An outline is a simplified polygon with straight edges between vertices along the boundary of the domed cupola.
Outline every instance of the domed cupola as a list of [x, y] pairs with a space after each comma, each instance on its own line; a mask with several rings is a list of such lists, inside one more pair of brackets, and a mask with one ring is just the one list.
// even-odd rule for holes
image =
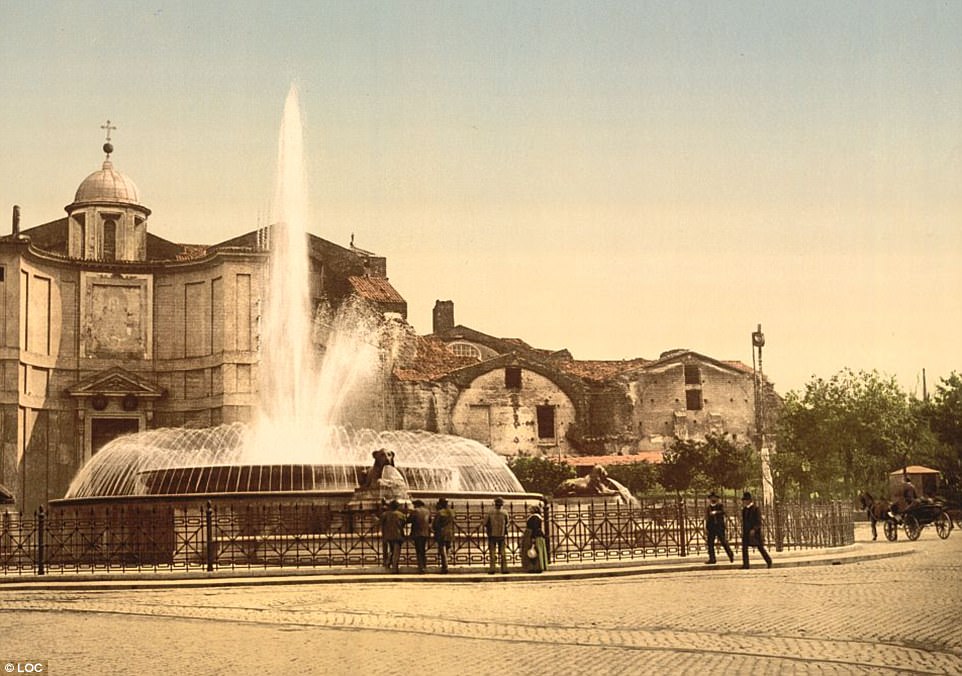
[[108, 159], [104, 161], [102, 169], [91, 174], [81, 183], [76, 192], [71, 208], [83, 204], [104, 203], [122, 203], [139, 205], [139, 192], [135, 184], [129, 177], [114, 169], [112, 162]]
[[74, 258], [105, 261], [143, 261], [146, 256], [146, 223], [151, 211], [141, 204], [138, 187], [130, 178], [115, 169], [110, 157], [115, 149], [110, 141], [110, 133], [115, 127], [108, 122], [101, 127], [106, 130], [106, 141], [103, 146], [106, 157], [100, 170], [92, 173], [83, 180], [76, 191], [73, 203], [65, 207], [68, 215], [68, 254]]

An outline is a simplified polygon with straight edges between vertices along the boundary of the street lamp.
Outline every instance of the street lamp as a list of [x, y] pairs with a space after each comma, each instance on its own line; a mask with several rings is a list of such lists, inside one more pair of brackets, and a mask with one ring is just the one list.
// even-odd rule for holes
[[762, 482], [763, 504], [770, 506], [774, 501], [774, 493], [773, 480], [770, 462], [770, 450], [766, 442], [765, 431], [765, 397], [764, 378], [762, 364], [762, 349], [765, 344], [765, 337], [762, 331], [761, 324], [758, 324], [757, 330], [752, 333], [754, 388], [756, 444], [761, 461], [762, 469]]

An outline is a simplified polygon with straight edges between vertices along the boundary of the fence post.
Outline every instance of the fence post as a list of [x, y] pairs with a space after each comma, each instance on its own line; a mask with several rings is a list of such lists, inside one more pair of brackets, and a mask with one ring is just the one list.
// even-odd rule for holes
[[36, 512], [37, 524], [37, 575], [45, 575], [45, 566], [44, 562], [45, 556], [45, 545], [44, 541], [45, 525], [45, 515], [43, 506], [41, 505]]
[[687, 540], [687, 531], [686, 524], [687, 518], [686, 501], [684, 497], [680, 496], [676, 498], [677, 515], [679, 527], [679, 556], [686, 557], [688, 553]]
[[772, 506], [775, 519], [775, 530], [776, 552], [781, 552], [784, 548], [784, 526], [783, 522], [784, 510], [781, 509], [781, 504], [777, 499], [773, 499]]
[[[549, 562], [553, 562], [551, 540], [550, 534], [551, 530], [551, 507], [549, 502], [544, 498], [542, 498], [544, 517], [544, 531], [546, 550], [546, 557]], [[524, 552], [520, 555], [524, 556]]]
[[213, 572], [214, 568], [215, 552], [215, 545], [213, 537], [212, 512], [212, 505], [210, 500], [206, 501], [205, 514], [206, 553], [206, 568], [207, 572]]

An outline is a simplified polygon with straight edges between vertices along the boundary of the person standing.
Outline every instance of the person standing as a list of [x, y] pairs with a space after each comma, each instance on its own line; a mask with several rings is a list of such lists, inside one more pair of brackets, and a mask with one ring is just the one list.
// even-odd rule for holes
[[405, 514], [401, 510], [398, 500], [392, 500], [382, 518], [382, 539], [387, 548], [389, 558], [388, 565], [394, 574], [399, 573], [399, 560], [404, 537], [404, 529], [406, 522]]
[[499, 561], [501, 573], [508, 573], [507, 566], [505, 542], [507, 534], [509, 520], [508, 515], [502, 508], [504, 503], [502, 498], [498, 497], [494, 499], [494, 508], [487, 513], [485, 520], [485, 529], [488, 541], [489, 565], [489, 574], [494, 574], [496, 570], [496, 556]]
[[547, 569], [547, 546], [544, 527], [544, 521], [540, 505], [534, 505], [530, 508], [525, 530], [522, 540], [522, 552], [523, 569], [527, 572], [540, 573]]
[[426, 570], [427, 562], [427, 542], [431, 535], [430, 512], [424, 505], [423, 500], [417, 499], [413, 501], [413, 508], [408, 518], [411, 525], [411, 535], [414, 545], [416, 553], [418, 572], [423, 574]]
[[748, 550], [749, 546], [755, 547], [763, 557], [768, 568], [772, 568], [772, 559], [764, 547], [761, 514], [759, 507], [754, 502], [751, 492], [744, 492], [742, 499], [742, 569], [749, 569], [749, 555]]
[[437, 545], [441, 573], [448, 573], [448, 560], [454, 536], [455, 513], [449, 506], [446, 498], [440, 497], [436, 504], [436, 514], [432, 523], [435, 541]]
[[707, 535], [707, 546], [709, 559], [705, 564], [716, 564], [715, 539], [721, 544], [729, 558], [730, 562], [734, 560], [732, 551], [726, 537], [726, 515], [724, 507], [716, 493], [712, 492], [708, 495], [709, 503], [707, 507], [705, 520]]

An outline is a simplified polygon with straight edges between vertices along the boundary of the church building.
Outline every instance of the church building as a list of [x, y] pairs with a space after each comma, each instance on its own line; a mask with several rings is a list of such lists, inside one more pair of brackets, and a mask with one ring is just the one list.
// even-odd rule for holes
[[[271, 228], [259, 229], [218, 244], [179, 244], [150, 232], [150, 212], [133, 180], [114, 166], [109, 122], [103, 165], [80, 182], [61, 219], [21, 230], [18, 206], [14, 208], [11, 233], [0, 238], [0, 483], [12, 491], [19, 509], [28, 514], [49, 500], [61, 498], [75, 473], [100, 447], [119, 435], [157, 427], [208, 426], [249, 419], [254, 409], [258, 377], [259, 322], [265, 295]], [[313, 301], [336, 305], [352, 295], [364, 298], [381, 310], [406, 317], [406, 303], [386, 279], [386, 259], [353, 247], [346, 248], [310, 235], [310, 282]]]

